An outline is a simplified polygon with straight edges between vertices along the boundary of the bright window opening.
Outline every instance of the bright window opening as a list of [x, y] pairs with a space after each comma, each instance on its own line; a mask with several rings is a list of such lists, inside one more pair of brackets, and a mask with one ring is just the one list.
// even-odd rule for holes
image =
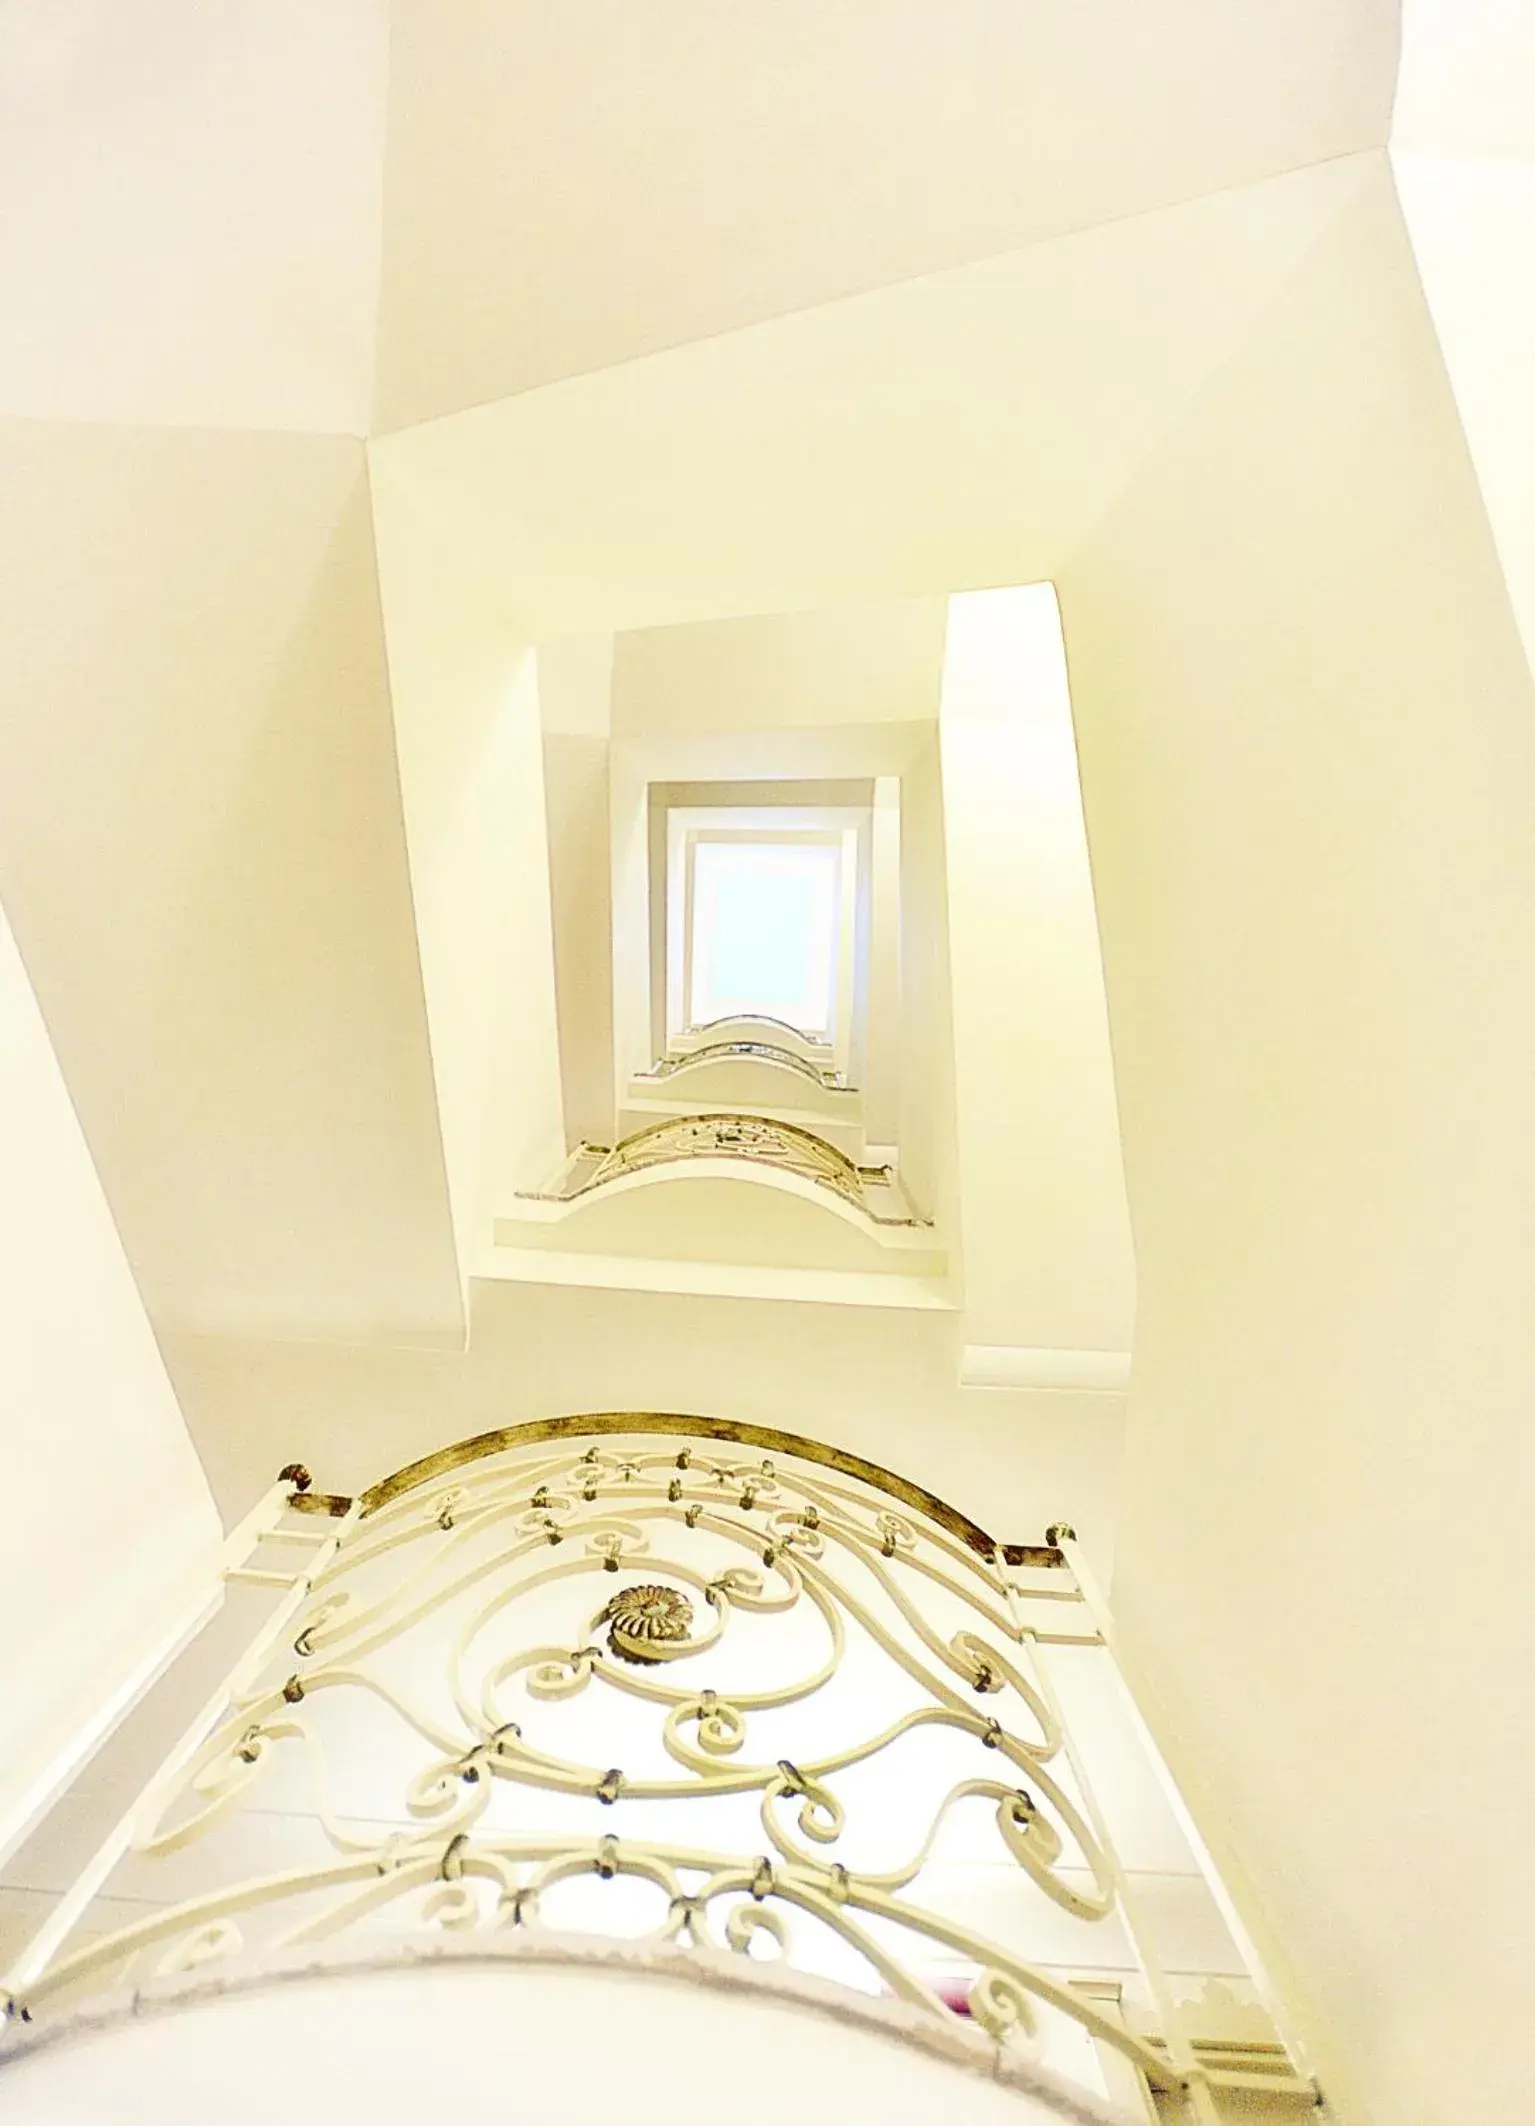
[[832, 1022], [838, 924], [839, 854], [835, 846], [790, 846], [748, 842], [700, 841], [694, 848], [692, 971], [689, 1011], [693, 1025], [744, 1013], [763, 1014], [788, 1022], [807, 1034], [824, 1036]]

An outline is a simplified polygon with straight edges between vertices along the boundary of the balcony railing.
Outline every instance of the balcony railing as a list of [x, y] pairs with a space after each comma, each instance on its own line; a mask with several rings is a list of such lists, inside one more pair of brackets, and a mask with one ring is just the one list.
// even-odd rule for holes
[[[843, 1985], [895, 1996], [981, 2052], [1115, 2063], [1154, 2107], [1164, 2097], [1211, 2126], [1222, 2087], [1314, 2102], [1315, 2091], [1275, 2050], [1249, 2047], [1239, 2071], [1199, 2048], [1111, 1831], [1124, 1765], [1091, 1761], [1104, 1715], [1083, 1669], [1113, 1677], [1105, 1617], [1068, 1527], [1035, 1544], [1003, 1544], [934, 1494], [837, 1448], [753, 1425], [647, 1412], [557, 1418], [477, 1437], [407, 1467], [356, 1498], [317, 1495], [296, 1469], [247, 1532], [311, 1546], [268, 1626], [9, 1974], [11, 2017], [42, 2021], [108, 1987], [168, 1987], [233, 1961], [289, 1958], [310, 1944], [520, 1940], [551, 1928], [652, 1940], [703, 1960], [769, 1953]], [[101, 1935], [93, 1901], [123, 1865], [142, 1915]], [[1118, 1960], [1138, 1969], [1133, 2002], [1100, 1981]], [[282, 1576], [237, 1562], [230, 1573], [270, 1584]]]
[[743, 1060], [764, 1061], [790, 1070], [825, 1090], [849, 1091], [845, 1075], [840, 1070], [820, 1066], [802, 1054], [766, 1040], [739, 1038], [712, 1042], [687, 1052], [670, 1054], [659, 1059], [647, 1070], [636, 1074], [639, 1080], [662, 1081], [704, 1064]]
[[525, 1200], [571, 1203], [625, 1178], [661, 1167], [699, 1160], [731, 1160], [795, 1175], [851, 1204], [877, 1226], [919, 1228], [931, 1222], [913, 1214], [901, 1196], [893, 1167], [856, 1164], [823, 1138], [797, 1125], [760, 1116], [722, 1113], [667, 1119], [630, 1134], [614, 1147], [581, 1144], [554, 1187], [523, 1193]]
[[752, 1012], [732, 1014], [724, 1018], [692, 1024], [683, 1029], [682, 1037], [691, 1042], [712, 1034], [718, 1035], [723, 1028], [743, 1028], [749, 1034], [752, 1029], [762, 1028], [766, 1037], [782, 1040], [785, 1035], [793, 1046], [811, 1051], [827, 1049], [829, 1044], [824, 1034], [812, 1034], [788, 1021], [763, 1013]]

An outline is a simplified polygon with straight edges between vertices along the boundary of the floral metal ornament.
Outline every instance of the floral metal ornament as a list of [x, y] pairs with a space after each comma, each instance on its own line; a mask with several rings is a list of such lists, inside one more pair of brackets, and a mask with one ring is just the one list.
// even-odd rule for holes
[[693, 1620], [692, 1604], [678, 1591], [665, 1585], [643, 1584], [624, 1589], [606, 1605], [598, 1621], [609, 1623], [609, 1647], [616, 1656], [636, 1665], [651, 1665], [673, 1659], [691, 1650], [688, 1640]]
[[[751, 1953], [768, 1939], [793, 1963], [829, 1930], [872, 1980], [954, 2035], [953, 1959], [973, 1972], [962, 1995], [978, 2042], [1026, 2054], [1064, 2018], [1207, 2126], [1226, 2068], [1200, 2057], [1129, 1899], [1053, 1679], [1113, 1658], [1061, 1524], [1046, 1545], [1006, 1545], [920, 1487], [829, 1445], [733, 1420], [642, 1412], [551, 1417], [446, 1447], [351, 1500], [277, 1486], [272, 1527], [307, 1545], [287, 1594], [231, 1672], [198, 1740], [180, 1746], [0, 1979], [0, 2066], [32, 2022], [96, 1994], [340, 1938], [386, 1913], [410, 1955], [421, 1929], [465, 1935], [610, 1922], [565, 1911], [565, 1885], [623, 1879], [661, 1894], [650, 1941], [674, 1953]], [[1150, 2031], [1037, 1962], [1031, 1898], [1088, 1924], [1118, 1915], [1152, 1998]], [[314, 1795], [277, 1872], [232, 1880], [227, 1850], [210, 1850], [189, 1883], [181, 1872], [206, 1831], [261, 1803], [263, 1782], [292, 1774]], [[994, 1874], [999, 1938], [978, 1930], [934, 1853], [961, 1808], [967, 1852]], [[112, 1865], [130, 1856], [150, 1885], [159, 1860], [181, 1857], [137, 1917], [103, 1936], [85, 1926]], [[901, 1844], [875, 1872], [856, 1863], [853, 1804], [868, 1805], [874, 1759]], [[1264, 2052], [1263, 2088], [1315, 2105], [1316, 2090], [1275, 2045]], [[388, 1823], [371, 1832], [361, 1808], [387, 1760], [404, 1780]], [[364, 1703], [391, 1723], [362, 1751], [350, 1708]], [[338, 1518], [319, 1534], [282, 1519], [316, 1510]]]
[[887, 1210], [868, 1192], [895, 1188], [895, 1171], [890, 1165], [858, 1165], [827, 1139], [797, 1125], [748, 1114], [728, 1112], [689, 1115], [649, 1124], [609, 1147], [584, 1140], [550, 1188], [518, 1192], [528, 1200], [570, 1203], [621, 1179], [658, 1168], [701, 1159], [724, 1158], [773, 1167], [824, 1187], [863, 1212], [874, 1226], [921, 1227], [933, 1222], [907, 1209]]

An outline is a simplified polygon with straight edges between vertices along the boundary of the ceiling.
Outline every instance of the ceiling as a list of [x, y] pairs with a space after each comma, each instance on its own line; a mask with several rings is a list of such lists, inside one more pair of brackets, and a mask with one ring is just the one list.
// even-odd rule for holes
[[957, 265], [1385, 143], [1395, 71], [1398, 11], [1392, 0], [1165, 0], [1153, 10], [1132, 0], [786, 0], [766, 9], [750, 0], [582, 0], [556, 8], [491, 0], [399, 0], [393, 11], [376, 426], [388, 430]]

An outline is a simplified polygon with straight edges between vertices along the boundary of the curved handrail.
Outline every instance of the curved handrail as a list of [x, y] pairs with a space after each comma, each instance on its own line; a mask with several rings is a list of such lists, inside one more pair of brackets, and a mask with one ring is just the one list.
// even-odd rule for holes
[[826, 1040], [810, 1033], [790, 1022], [766, 1013], [741, 1012], [727, 1014], [715, 1019], [687, 1026], [682, 1031], [687, 1038], [709, 1033], [718, 1027], [759, 1025], [778, 1029], [809, 1048], [826, 1049], [829, 1045]]
[[[672, 1116], [649, 1124], [623, 1138], [609, 1150], [608, 1157], [628, 1159], [634, 1147], [671, 1133], [699, 1126], [757, 1124], [802, 1146], [810, 1163], [824, 1166], [844, 1177], [852, 1187], [867, 1179], [879, 1179], [889, 1172], [888, 1167], [863, 1168], [825, 1138], [800, 1125], [750, 1113], [730, 1111], [705, 1111], [683, 1116]], [[678, 1157], [733, 1156], [727, 1151], [679, 1152]]]
[[790, 1050], [766, 1041], [741, 1039], [715, 1042], [694, 1050], [661, 1058], [649, 1070], [636, 1074], [642, 1079], [661, 1081], [686, 1072], [698, 1065], [735, 1058], [755, 1059], [783, 1066], [825, 1089], [840, 1091], [851, 1091], [841, 1071], [824, 1068]]
[[[875, 1227], [917, 1229], [932, 1222], [912, 1215], [893, 1217], [871, 1207], [863, 1194], [868, 1185], [889, 1185], [891, 1166], [860, 1166], [825, 1138], [795, 1123], [739, 1110], [668, 1116], [632, 1133], [610, 1148], [585, 1142], [579, 1149], [598, 1161], [586, 1178], [569, 1187], [518, 1192], [526, 1200], [562, 1203], [578, 1203], [609, 1187], [655, 1168], [706, 1159], [735, 1160], [760, 1174], [783, 1174], [825, 1189]], [[688, 1141], [688, 1134], [714, 1129], [724, 1133], [754, 1130], [780, 1142], [784, 1150], [764, 1141], [731, 1143], [725, 1133], [716, 1141]]]
[[710, 1440], [796, 1457], [859, 1480], [928, 1517], [983, 1558], [1004, 1557], [1007, 1563], [1061, 1567], [1065, 1557], [1057, 1545], [1001, 1545], [966, 1514], [934, 1493], [865, 1458], [810, 1437], [749, 1422], [670, 1412], [627, 1411], [571, 1414], [497, 1428], [457, 1442], [407, 1464], [366, 1489], [360, 1496], [363, 1517], [450, 1471], [519, 1446], [572, 1437], [657, 1434]]

